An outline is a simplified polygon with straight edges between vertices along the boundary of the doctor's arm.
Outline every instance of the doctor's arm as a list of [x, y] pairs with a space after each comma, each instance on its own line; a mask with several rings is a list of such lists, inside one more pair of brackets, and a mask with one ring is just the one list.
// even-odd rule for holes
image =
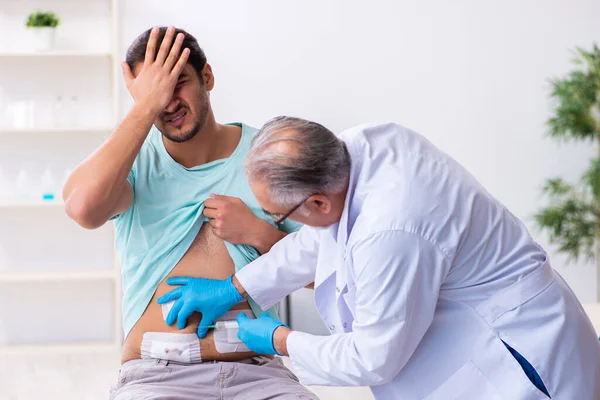
[[268, 309], [288, 294], [314, 281], [316, 259], [318, 252], [318, 236], [314, 229], [304, 226], [300, 231], [290, 234], [274, 245], [270, 251], [225, 280], [185, 277], [174, 277], [167, 279], [167, 284], [179, 286], [156, 300], [160, 305], [176, 300], [167, 316], [166, 323], [171, 326], [176, 320], [179, 329], [183, 329], [187, 324], [187, 320], [193, 312], [202, 312], [202, 318], [198, 331], [198, 336], [204, 339], [209, 325], [249, 294], [256, 303], [264, 310]]
[[244, 297], [248, 295], [264, 310], [269, 309], [287, 295], [314, 282], [316, 265], [319, 248], [319, 241], [318, 232], [313, 228], [304, 225], [299, 231], [289, 234], [273, 246], [270, 251], [236, 273], [233, 280], [236, 287]]
[[[388, 383], [396, 376], [409, 360], [432, 322], [440, 287], [451, 264], [444, 254], [432, 243], [414, 234], [402, 231], [386, 231], [369, 236], [355, 245], [350, 254], [356, 287], [347, 289], [355, 294], [355, 314], [351, 332], [329, 336], [316, 336], [294, 331], [287, 336], [286, 345], [296, 373], [305, 385], [364, 385], [373, 386]], [[278, 334], [286, 333], [283, 327], [275, 332], [274, 343], [277, 351], [282, 351]]]

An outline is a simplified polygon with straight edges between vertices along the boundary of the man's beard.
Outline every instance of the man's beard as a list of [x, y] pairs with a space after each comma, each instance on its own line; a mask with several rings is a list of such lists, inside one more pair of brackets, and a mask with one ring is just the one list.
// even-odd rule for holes
[[[166, 126], [162, 133], [165, 138], [173, 142], [178, 143], [182, 143], [192, 139], [196, 136], [205, 124], [208, 117], [209, 107], [208, 99], [206, 97], [202, 103], [201, 109], [199, 113], [199, 117], [196, 122], [193, 126], [189, 131], [180, 133], [176, 136], [175, 136], [167, 131]], [[170, 114], [174, 114], [180, 110], [184, 106], [182, 106]], [[189, 114], [189, 107], [188, 112]]]
[[179, 135], [175, 136], [171, 135], [170, 133], [166, 131], [162, 132], [164, 137], [170, 141], [178, 143], [182, 143], [192, 139], [193, 138], [197, 135], [200, 130], [200, 126], [201, 126], [199, 122], [196, 122], [192, 128], [188, 131]]

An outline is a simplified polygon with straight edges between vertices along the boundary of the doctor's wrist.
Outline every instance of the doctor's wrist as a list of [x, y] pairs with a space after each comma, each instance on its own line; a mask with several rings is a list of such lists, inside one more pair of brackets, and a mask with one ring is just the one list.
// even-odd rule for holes
[[273, 333], [273, 346], [276, 351], [279, 355], [285, 356], [289, 356], [287, 348], [287, 339], [290, 334], [293, 331], [285, 326], [279, 326]]

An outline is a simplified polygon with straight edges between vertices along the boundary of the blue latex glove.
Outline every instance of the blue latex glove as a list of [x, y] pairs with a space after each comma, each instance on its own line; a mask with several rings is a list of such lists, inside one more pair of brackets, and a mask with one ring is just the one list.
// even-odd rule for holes
[[232, 282], [232, 275], [224, 280], [218, 280], [202, 278], [180, 277], [175, 277], [167, 279], [167, 284], [172, 285], [182, 285], [178, 288], [174, 289], [157, 300], [159, 304], [167, 303], [173, 300], [177, 300], [174, 304], [167, 317], [166, 324], [171, 325], [177, 320], [179, 330], [182, 329], [187, 325], [187, 318], [194, 312], [202, 312], [202, 318], [199, 326], [197, 332], [199, 338], [204, 338], [208, 330], [207, 326], [212, 324], [216, 319], [224, 314], [234, 305], [243, 300], [242, 296], [234, 286]]
[[266, 314], [262, 314], [258, 319], [249, 319], [244, 313], [238, 314], [237, 321], [239, 326], [238, 337], [250, 350], [259, 354], [278, 354], [275, 349], [273, 343], [273, 336], [274, 332], [278, 327], [286, 325]]

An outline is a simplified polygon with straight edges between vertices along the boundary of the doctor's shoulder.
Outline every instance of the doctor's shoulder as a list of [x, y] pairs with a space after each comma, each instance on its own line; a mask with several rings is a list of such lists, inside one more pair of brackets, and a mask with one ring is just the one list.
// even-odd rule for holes
[[364, 123], [344, 130], [337, 135], [338, 137], [346, 142], [351, 142], [359, 140], [364, 137], [384, 132], [394, 132], [399, 134], [403, 132], [410, 132], [410, 130], [392, 121], [374, 121], [372, 122]]
[[405, 191], [389, 188], [389, 190], [372, 190], [363, 199], [360, 211], [356, 218], [355, 226], [359, 225], [363, 234], [370, 235], [381, 231], [402, 229], [406, 228], [407, 224], [410, 219], [410, 212], [407, 208], [407, 205], [410, 200]]
[[356, 217], [353, 229], [359, 227], [362, 237], [385, 231], [403, 231], [421, 236], [429, 239], [432, 223], [439, 219], [444, 220], [443, 216], [438, 214], [446, 208], [441, 198], [430, 198], [431, 191], [427, 189], [426, 185], [414, 184], [407, 187], [401, 187], [397, 185], [377, 189], [373, 188], [363, 197], [362, 206], [359, 213]]

